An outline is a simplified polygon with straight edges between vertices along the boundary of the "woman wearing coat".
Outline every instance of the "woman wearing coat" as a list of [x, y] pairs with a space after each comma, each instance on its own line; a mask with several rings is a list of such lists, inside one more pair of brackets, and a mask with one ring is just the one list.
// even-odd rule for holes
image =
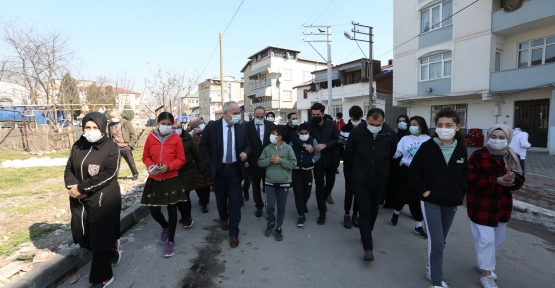
[[[204, 173], [197, 174], [196, 177], [195, 190], [199, 198], [199, 203], [202, 207], [201, 209], [202, 213], [208, 213], [207, 205], [209, 204], [210, 196], [210, 188], [214, 185], [208, 176], [207, 172], [206, 165], [202, 164]], [[202, 134], [201, 134], [205, 126], [204, 121], [199, 117], [194, 117], [189, 123], [189, 127], [191, 130], [189, 133], [192, 137], [194, 141], [198, 146], [201, 140]], [[200, 162], [203, 163], [203, 161]]]
[[89, 280], [92, 288], [106, 287], [114, 281], [112, 265], [118, 265], [121, 256], [119, 249], [120, 223], [121, 199], [120, 187], [117, 181], [117, 174], [119, 167], [119, 149], [116, 143], [106, 137], [107, 118], [102, 114], [97, 112], [90, 112], [82, 119], [83, 135], [73, 146], [65, 169], [64, 180], [70, 197], [71, 223], [72, 235], [75, 243], [92, 251], [92, 259]]

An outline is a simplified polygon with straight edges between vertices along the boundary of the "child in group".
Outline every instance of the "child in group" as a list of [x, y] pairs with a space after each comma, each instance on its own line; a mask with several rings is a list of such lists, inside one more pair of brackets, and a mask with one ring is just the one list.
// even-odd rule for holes
[[[287, 130], [284, 125], [278, 125], [272, 128], [270, 138], [271, 144], [265, 147], [257, 162], [260, 167], [266, 167], [266, 176], [265, 180], [266, 192], [266, 204], [268, 221], [265, 235], [268, 237], [273, 234], [276, 241], [283, 241], [282, 227], [288, 191], [291, 186], [292, 178], [292, 171], [297, 165], [297, 160], [292, 147], [282, 142]], [[274, 212], [277, 200], [278, 209], [277, 218], [277, 226]]]
[[[320, 158], [320, 152], [316, 151], [310, 153], [305, 149], [292, 144], [291, 145], [298, 163], [292, 172], [292, 186], [295, 198], [295, 204], [299, 218], [297, 223], [297, 227], [303, 227], [306, 220], [305, 215], [308, 211], [306, 206], [311, 194], [313, 178], [313, 171], [314, 165]], [[317, 140], [310, 135], [310, 129], [308, 124], [304, 123], [298, 126], [297, 131], [299, 138], [303, 143], [316, 147], [318, 144]]]
[[513, 137], [513, 132], [508, 126], [501, 124], [496, 124], [488, 129], [486, 146], [472, 153], [468, 161], [468, 180], [467, 213], [470, 220], [470, 226], [474, 238], [478, 267], [481, 272], [480, 282], [483, 288], [493, 288], [498, 287], [496, 284], [497, 276], [494, 272], [496, 264], [496, 255], [505, 239], [507, 223], [510, 219], [513, 205], [512, 191], [520, 189], [525, 182], [519, 156], [509, 145]]
[[[179, 135], [173, 132], [172, 124], [174, 123], [174, 118], [172, 114], [168, 112], [163, 112], [158, 115], [157, 122], [158, 128], [151, 132], [148, 136], [145, 143], [142, 160], [149, 172], [149, 176], [146, 182], [141, 201], [141, 205], [150, 206], [150, 212], [155, 221], [159, 223], [162, 228], [160, 242], [166, 244], [164, 257], [170, 257], [174, 255], [175, 247], [174, 239], [177, 223], [177, 203], [188, 200], [187, 194], [179, 177], [178, 170], [186, 163], [182, 140]], [[161, 211], [162, 206], [167, 206], [169, 224]]]
[[433, 138], [423, 143], [414, 157], [410, 165], [408, 174], [410, 183], [421, 200], [421, 207], [428, 234], [428, 261], [426, 277], [433, 282], [432, 287], [448, 287], [443, 278], [442, 260], [448, 233], [454, 219], [457, 207], [463, 204], [463, 200], [467, 191], [467, 177], [468, 173], [467, 158], [467, 150], [464, 144], [464, 136], [461, 129], [462, 123], [460, 115], [455, 111], [449, 108], [444, 108], [437, 113], [434, 118], [436, 130]]

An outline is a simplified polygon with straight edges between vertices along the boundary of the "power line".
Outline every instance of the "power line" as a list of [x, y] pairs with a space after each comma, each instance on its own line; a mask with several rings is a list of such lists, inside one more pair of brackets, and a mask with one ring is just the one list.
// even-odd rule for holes
[[323, 0], [313, 12], [307, 20], [307, 22], [308, 22], [320, 7], [326, 0]]
[[330, 3], [328, 5], [322, 12], [312, 23], [316, 23], [317, 20], [321, 18], [332, 5], [334, 2], [335, 1], [330, 1]]
[[348, 0], [344, 0], [344, 1], [340, 3], [340, 5], [335, 8], [322, 22], [323, 22], [327, 21], [339, 8]]

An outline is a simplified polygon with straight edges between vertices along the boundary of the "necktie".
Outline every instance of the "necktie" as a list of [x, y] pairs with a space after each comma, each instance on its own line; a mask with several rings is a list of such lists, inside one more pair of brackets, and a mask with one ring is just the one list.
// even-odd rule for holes
[[260, 139], [260, 124], [257, 124], [257, 132]]
[[232, 152], [233, 154], [232, 147], [232, 129], [231, 131], [232, 125], [227, 125], [228, 129], [227, 140], [227, 148], [226, 159], [226, 163], [232, 163]]

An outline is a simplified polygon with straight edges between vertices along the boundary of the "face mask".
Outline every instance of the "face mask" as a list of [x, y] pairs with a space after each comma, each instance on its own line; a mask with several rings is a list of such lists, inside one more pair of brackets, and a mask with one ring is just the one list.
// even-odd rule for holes
[[367, 125], [367, 129], [373, 134], [376, 134], [381, 131], [382, 127], [382, 126], [377, 127], [369, 125]]
[[291, 124], [294, 126], [298, 125], [298, 120], [296, 119], [292, 120], [291, 119]]
[[342, 121], [340, 120], [342, 119], [337, 119], [336, 117], [335, 121], [338, 122]]
[[316, 124], [318, 124], [322, 121], [322, 117], [320, 116], [315, 116], [312, 118], [312, 122]]
[[116, 123], [120, 122], [120, 119], [118, 118], [111, 118], [111, 122]]
[[241, 119], [241, 115], [230, 115], [231, 117], [230, 121], [232, 125], [233, 124], [237, 124]]
[[299, 135], [299, 139], [302, 141], [307, 141], [309, 138], [309, 134], [305, 135]]
[[202, 132], [205, 127], [205, 126], [204, 122], [203, 124], [200, 124], [197, 128], [198, 131], [201, 132]]
[[407, 128], [407, 123], [405, 122], [399, 122], [398, 124], [398, 128], [402, 130], [406, 130]]
[[91, 143], [95, 143], [99, 141], [103, 136], [103, 134], [98, 130], [94, 130], [92, 131], [88, 131], [83, 133], [83, 135], [86, 139], [87, 141]]
[[451, 129], [445, 128], [436, 128], [436, 130], [435, 130], [441, 140], [450, 140], [454, 138], [455, 134], [456, 133], [455, 128]]
[[410, 133], [414, 135], [418, 133], [419, 131], [419, 127], [417, 126], [410, 126], [409, 129]]
[[357, 121], [351, 121], [352, 125], [354, 126], [358, 126], [361, 122], [361, 120]]
[[267, 119], [265, 120], [272, 122], [275, 120], [273, 117], [267, 117]]
[[487, 144], [494, 150], [502, 150], [508, 147], [508, 140], [494, 139], [490, 139], [492, 138], [488, 139]]
[[172, 125], [159, 125], [159, 131], [160, 133], [165, 135], [171, 133], [173, 129], [172, 130]]
[[178, 128], [174, 130], [176, 134], [181, 135], [182, 133], [182, 128]]
[[270, 135], [270, 141], [272, 144], [276, 144], [278, 142], [277, 137], [279, 136], [274, 135]]
[[256, 125], [263, 125], [264, 124], [264, 120], [256, 119], [254, 120]]

